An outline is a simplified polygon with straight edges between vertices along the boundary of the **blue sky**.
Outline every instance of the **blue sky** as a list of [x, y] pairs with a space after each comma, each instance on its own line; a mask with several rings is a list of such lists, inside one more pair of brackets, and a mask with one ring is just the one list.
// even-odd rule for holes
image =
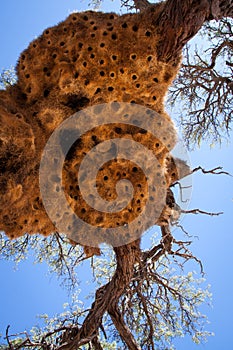
[[[190, 340], [182, 339], [177, 341], [177, 350], [185, 349], [226, 350], [233, 348], [232, 341], [232, 322], [233, 306], [232, 295], [233, 285], [232, 280], [233, 256], [232, 252], [233, 240], [232, 220], [233, 214], [233, 178], [221, 175], [217, 176], [197, 174], [193, 175], [193, 190], [190, 208], [198, 208], [208, 211], [224, 211], [224, 215], [217, 217], [211, 217], [202, 215], [186, 216], [182, 222], [187, 230], [192, 234], [199, 237], [193, 241], [192, 251], [202, 260], [206, 274], [207, 281], [212, 285], [213, 309], [205, 309], [211, 323], [208, 328], [215, 333], [215, 337], [209, 339], [208, 343], [200, 346], [193, 345]], [[29, 328], [37, 322], [35, 315], [45, 313], [52, 314], [62, 312], [62, 305], [67, 299], [66, 291], [61, 288], [55, 278], [48, 278], [47, 273], [48, 269], [45, 264], [37, 265], [32, 265], [32, 257], [25, 262], [21, 263], [15, 272], [12, 263], [0, 261], [0, 276], [1, 280], [0, 301], [0, 333], [4, 333], [7, 325], [11, 323], [13, 331], [22, 331]], [[10, 0], [0, 3], [0, 35], [1, 41], [0, 70], [15, 65], [21, 51], [27, 47], [30, 41], [40, 34], [45, 28], [53, 25], [66, 18], [70, 11], [77, 10], [83, 10], [88, 8], [88, 1], [68, 0], [20, 0]], [[218, 166], [223, 166], [225, 170], [233, 174], [233, 144], [224, 145], [220, 148], [217, 146], [211, 149], [206, 145], [189, 154], [193, 168], [201, 164], [206, 170]], [[105, 4], [103, 10], [113, 10], [116, 3], [109, 2], [109, 9]]]

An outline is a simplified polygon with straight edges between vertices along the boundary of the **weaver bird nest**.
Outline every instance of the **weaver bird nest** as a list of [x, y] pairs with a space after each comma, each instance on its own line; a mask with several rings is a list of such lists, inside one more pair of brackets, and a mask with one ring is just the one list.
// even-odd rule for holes
[[[145, 12], [119, 16], [114, 13], [85, 12], [72, 14], [63, 22], [51, 28], [46, 29], [40, 37], [33, 41], [21, 55], [17, 66], [18, 80], [15, 85], [0, 93], [0, 125], [1, 167], [0, 183], [1, 201], [0, 213], [1, 219], [0, 227], [9, 237], [14, 238], [22, 235], [26, 232], [48, 235], [57, 230], [57, 225], [63, 223], [62, 230], [75, 242], [83, 244], [83, 237], [88, 235], [86, 227], [77, 229], [74, 224], [76, 216], [99, 232], [101, 228], [106, 228], [104, 232], [90, 236], [87, 245], [96, 246], [102, 241], [118, 245], [136, 238], [152, 224], [168, 224], [175, 201], [169, 186], [188, 173], [188, 168], [183, 162], [183, 168], [174, 160], [170, 153], [176, 143], [176, 132], [170, 117], [164, 112], [164, 97], [179, 67], [180, 56], [169, 62], [159, 61], [157, 53], [160, 40], [160, 34], [154, 20], [155, 14], [159, 12], [163, 5], [153, 5]], [[103, 212], [94, 208], [96, 204], [89, 189], [89, 197], [85, 200], [78, 181], [78, 175], [82, 161], [91, 149], [99, 146], [105, 161], [96, 172], [95, 187], [88, 171], [83, 177], [89, 179], [85, 184], [87, 189], [90, 183], [107, 206]], [[39, 176], [40, 164], [47, 142], [57, 129], [55, 145], [48, 168], [44, 163], [41, 169], [43, 176], [41, 190], [39, 184]], [[115, 235], [113, 240], [109, 238], [108, 230], [121, 227], [125, 240], [119, 239], [120, 235]], [[126, 153], [131, 150], [127, 160], [125, 154], [117, 153], [121, 149], [114, 139], [131, 141], [125, 144]], [[75, 123], [59, 129], [60, 124], [76, 113]], [[139, 218], [149, 202], [150, 206], [146, 223]], [[66, 208], [61, 207], [57, 200], [58, 193], [64, 193]], [[62, 157], [64, 162], [61, 174], [57, 174], [56, 165]], [[157, 163], [151, 163], [150, 157], [137, 144], [142, 145], [155, 158]], [[156, 180], [153, 194], [153, 181], [149, 182], [149, 176]], [[42, 197], [50, 193], [50, 202], [47, 197], [43, 204]], [[117, 200], [122, 190], [124, 201]], [[96, 160], [92, 153], [91, 163], [95, 164]], [[121, 180], [122, 186], [117, 188], [117, 183]], [[104, 141], [108, 141], [104, 146], [100, 146]], [[139, 160], [139, 165], [133, 159]], [[133, 222], [133, 226], [127, 227]]]

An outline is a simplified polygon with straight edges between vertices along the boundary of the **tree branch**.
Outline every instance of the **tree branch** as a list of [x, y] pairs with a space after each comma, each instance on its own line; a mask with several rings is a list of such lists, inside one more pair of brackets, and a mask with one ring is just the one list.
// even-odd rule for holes
[[232, 177], [233, 176], [229, 173], [224, 171], [222, 171], [222, 167], [219, 167], [221, 166], [208, 170], [206, 170], [200, 166], [197, 167], [192, 170], [192, 173], [196, 172], [200, 170], [203, 172], [201, 173], [208, 174], [212, 174], [217, 175], [224, 174]]
[[118, 307], [117, 306], [117, 302], [119, 301], [115, 301], [115, 303], [109, 306], [111, 307], [108, 308], [108, 312], [112, 320], [122, 339], [125, 343], [128, 346], [129, 350], [141, 350], [141, 347], [137, 345], [137, 344], [130, 330], [125, 323], [122, 315]]
[[164, 3], [164, 7], [159, 16], [155, 22], [159, 27], [161, 38], [157, 47], [159, 60], [177, 63], [181, 53], [182, 49], [189, 40], [198, 32], [205, 21], [209, 21], [213, 19], [220, 19], [224, 17], [233, 17], [233, 5], [232, 0], [225, 1], [215, 0], [202, 0], [198, 1], [194, 0], [168, 0]]
[[6, 337], [5, 337], [9, 346], [9, 349], [12, 350], [13, 350], [13, 348], [9, 339], [9, 331], [10, 325], [8, 325], [6, 329]]
[[136, 293], [137, 291], [138, 298], [139, 298], [145, 314], [147, 321], [149, 330], [148, 332], [148, 336], [146, 340], [146, 344], [150, 345], [152, 350], [155, 350], [153, 339], [155, 334], [154, 329], [153, 321], [149, 310], [147, 304], [148, 306], [148, 300], [143, 294], [140, 289], [141, 288], [137, 288]]
[[164, 5], [164, 8], [156, 23], [159, 27], [161, 35], [161, 39], [158, 45], [158, 59], [167, 62], [173, 61], [175, 59], [179, 59], [182, 49], [185, 45], [199, 30], [209, 15], [210, 7], [208, 0], [197, 1], [193, 0], [194, 1], [185, 0], [181, 2], [180, 0], [167, 0]]
[[96, 291], [95, 300], [92, 305], [91, 309], [84, 321], [82, 327], [78, 331], [77, 335], [76, 335], [66, 343], [61, 345], [57, 350], [70, 350], [78, 347], [93, 340], [102, 322], [102, 318], [104, 314], [115, 301], [118, 300], [129, 284], [134, 274], [134, 265], [140, 258], [140, 241], [138, 240], [127, 245], [120, 247], [115, 247], [114, 250], [116, 255], [117, 267], [114, 275], [111, 281], [105, 285], [101, 287]]
[[91, 342], [94, 348], [94, 350], [104, 350], [97, 336], [91, 341], [93, 342]]
[[164, 249], [169, 253], [171, 252], [172, 248], [173, 237], [171, 233], [170, 226], [168, 225], [163, 225], [165, 226], [161, 226], [162, 240], [162, 244], [164, 245]]
[[217, 58], [223, 48], [227, 47], [231, 49], [232, 51], [233, 49], [233, 41], [226, 40], [222, 42], [217, 48], [212, 51], [211, 59], [211, 63], [208, 68], [211, 69], [213, 69], [215, 67], [216, 61]]
[[198, 209], [194, 209], [190, 210], [181, 210], [181, 213], [188, 214], [203, 214], [211, 216], [218, 216], [222, 214], [223, 214], [223, 212], [211, 213], [213, 212], [208, 212]]

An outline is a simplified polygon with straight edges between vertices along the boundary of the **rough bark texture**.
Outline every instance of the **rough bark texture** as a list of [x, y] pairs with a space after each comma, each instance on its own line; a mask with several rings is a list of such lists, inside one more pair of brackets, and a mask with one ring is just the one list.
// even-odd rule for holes
[[71, 339], [69, 338], [57, 349], [62, 350], [70, 350], [76, 348], [82, 345], [82, 340], [86, 339], [90, 341], [95, 335], [102, 322], [102, 318], [105, 312], [108, 312], [114, 320], [118, 327], [120, 334], [130, 349], [134, 350], [139, 349], [136, 344], [131, 334], [128, 329], [124, 324], [122, 318], [120, 321], [116, 319], [117, 310], [113, 308], [115, 307], [120, 297], [129, 286], [130, 281], [134, 275], [134, 267], [136, 263], [140, 261], [141, 256], [140, 245], [140, 239], [130, 244], [120, 247], [114, 248], [116, 256], [117, 264], [116, 271], [111, 281], [107, 284], [101, 287], [96, 291], [95, 300], [88, 315], [85, 320], [81, 328], [77, 332], [77, 334]]
[[182, 1], [178, 0], [169, 0], [164, 3], [163, 10], [155, 22], [159, 27], [159, 31], [161, 34], [161, 38], [158, 47], [158, 58], [165, 62], [173, 62], [176, 64], [177, 57], [184, 46], [199, 30], [205, 21], [208, 21], [214, 19], [220, 19], [223, 17], [233, 17], [233, 1], [205, 0], [200, 1], [194, 0], [186, 0]]

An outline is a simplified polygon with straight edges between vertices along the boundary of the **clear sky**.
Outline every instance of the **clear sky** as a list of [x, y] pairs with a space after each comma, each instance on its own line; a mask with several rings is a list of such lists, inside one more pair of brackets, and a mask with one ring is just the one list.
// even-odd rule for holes
[[[194, 349], [217, 350], [228, 350], [233, 349], [232, 334], [232, 324], [233, 304], [232, 295], [233, 285], [232, 280], [233, 256], [232, 252], [233, 242], [232, 218], [233, 214], [233, 178], [221, 175], [220, 176], [196, 174], [193, 177], [193, 190], [190, 208], [198, 208], [208, 211], [224, 211], [224, 215], [217, 217], [211, 217], [200, 215], [186, 216], [182, 223], [191, 234], [198, 236], [194, 241], [192, 251], [202, 260], [206, 274], [207, 281], [212, 285], [213, 309], [205, 309], [211, 323], [208, 328], [215, 333], [215, 337], [209, 339], [208, 344], [197, 346], [188, 340], [181, 339], [176, 342], [178, 350]], [[32, 265], [32, 257], [25, 262], [20, 264], [18, 270], [14, 272], [13, 265], [9, 262], [0, 261], [0, 278], [1, 282], [0, 297], [0, 333], [4, 333], [7, 325], [11, 325], [13, 331], [21, 331], [31, 328], [37, 321], [34, 315], [46, 313], [50, 315], [61, 312], [63, 303], [67, 300], [66, 291], [61, 288], [55, 278], [48, 278], [47, 273], [48, 268], [45, 264], [37, 265]], [[45, 28], [53, 25], [66, 18], [69, 13], [75, 9], [79, 11], [88, 8], [88, 1], [68, 0], [10, 0], [0, 2], [0, 37], [1, 43], [0, 70], [15, 65], [21, 51], [27, 47], [28, 43], [41, 33]], [[193, 168], [201, 164], [206, 170], [218, 166], [223, 166], [225, 170], [233, 174], [233, 144], [222, 145], [221, 149], [217, 146], [211, 149], [206, 145], [189, 154]], [[105, 2], [103, 10], [114, 10], [118, 3], [109, 2], [109, 9]]]

